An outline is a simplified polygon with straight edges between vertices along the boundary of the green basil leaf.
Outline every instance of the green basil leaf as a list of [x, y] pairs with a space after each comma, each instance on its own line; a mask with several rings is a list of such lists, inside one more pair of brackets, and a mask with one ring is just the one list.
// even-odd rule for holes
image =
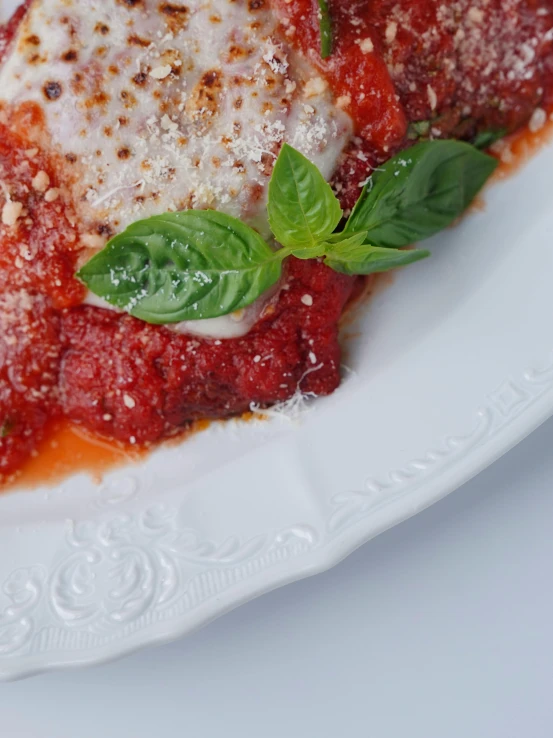
[[350, 232], [342, 231], [340, 232], [334, 233], [326, 239], [326, 244], [327, 248], [331, 248], [333, 244], [339, 244], [345, 241], [352, 242], [355, 238], [355, 242], [363, 243], [366, 242], [367, 235], [367, 231], [363, 231], [354, 233]]
[[415, 140], [421, 138], [427, 137], [430, 131], [431, 122], [428, 120], [422, 120], [418, 121], [414, 121], [409, 124], [407, 134], [407, 138], [410, 140]]
[[339, 242], [328, 244], [327, 254], [324, 263], [335, 271], [351, 275], [368, 274], [385, 271], [409, 264], [429, 256], [429, 252], [421, 250], [401, 250], [378, 247], [365, 243], [366, 233], [359, 232]]
[[372, 174], [352, 212], [344, 230], [349, 232], [367, 230], [370, 243], [383, 247], [398, 248], [432, 236], [446, 227], [465, 210], [497, 166], [497, 160], [481, 152], [469, 144], [452, 140], [422, 142], [395, 156]]
[[507, 128], [502, 128], [502, 129], [483, 131], [477, 134], [472, 142], [473, 146], [479, 149], [487, 149], [494, 143], [502, 138], [507, 134]]
[[94, 293], [112, 304], [149, 323], [161, 324], [215, 317], [233, 312], [250, 304], [280, 278], [282, 260], [288, 251], [274, 252], [257, 232], [237, 219], [215, 211], [189, 210], [175, 213], [167, 213], [136, 222], [109, 241], [106, 247], [81, 268], [77, 275]]
[[301, 260], [318, 258], [325, 255], [326, 251], [326, 243], [322, 241], [312, 246], [289, 249], [290, 254]]
[[332, 23], [327, 0], [318, 0], [319, 10], [320, 43], [321, 57], [324, 59], [331, 55], [332, 52], [333, 42]]
[[342, 216], [340, 205], [331, 188], [315, 165], [299, 152], [285, 142], [275, 164], [269, 185], [268, 198], [268, 214], [270, 227], [277, 240], [284, 246], [291, 248], [313, 246], [328, 237], [337, 226]]
[[0, 425], [0, 439], [3, 438], [8, 437], [11, 433], [14, 427], [14, 422], [9, 418], [5, 418]]

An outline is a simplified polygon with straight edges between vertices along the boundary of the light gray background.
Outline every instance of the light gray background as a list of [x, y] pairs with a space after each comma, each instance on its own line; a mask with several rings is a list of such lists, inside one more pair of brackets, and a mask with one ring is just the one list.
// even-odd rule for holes
[[553, 734], [553, 419], [496, 464], [437, 505], [375, 539], [330, 572], [278, 590], [239, 609], [180, 642], [142, 652], [107, 666], [48, 675], [0, 686], [0, 735], [4, 738], [164, 738], [170, 736], [264, 738], [552, 738]]

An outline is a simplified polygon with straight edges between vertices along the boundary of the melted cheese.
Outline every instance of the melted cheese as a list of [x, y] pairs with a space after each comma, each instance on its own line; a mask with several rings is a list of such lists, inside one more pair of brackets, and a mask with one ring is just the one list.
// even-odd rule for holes
[[[327, 86], [306, 62], [300, 61], [277, 33], [277, 21], [265, 3], [252, 0], [188, 0], [184, 3], [155, 0], [35, 0], [0, 72], [0, 98], [7, 107], [32, 100], [44, 109], [49, 144], [61, 156], [85, 243], [101, 248], [107, 237], [137, 220], [161, 212], [192, 208], [214, 208], [244, 219], [267, 236], [266, 192], [273, 163], [284, 140], [301, 150], [329, 177], [352, 131], [349, 117], [335, 106]], [[216, 335], [248, 331], [253, 321], [249, 320], [217, 319]], [[194, 327], [204, 334], [207, 325]]]

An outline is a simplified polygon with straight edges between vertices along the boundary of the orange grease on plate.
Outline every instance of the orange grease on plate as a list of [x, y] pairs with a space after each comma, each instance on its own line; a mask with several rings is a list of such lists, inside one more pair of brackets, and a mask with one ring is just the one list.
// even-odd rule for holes
[[113, 467], [138, 460], [144, 453], [144, 449], [132, 449], [87, 433], [69, 421], [63, 420], [52, 422], [43, 439], [33, 454], [23, 465], [11, 483], [7, 483], [2, 489], [25, 487], [31, 488], [40, 485], [53, 485], [69, 475], [81, 472], [89, 472], [95, 480], [99, 480], [104, 472]]
[[[52, 422], [46, 433], [45, 437], [12, 480], [0, 486], [1, 492], [19, 488], [32, 488], [42, 485], [51, 486], [74, 474], [85, 472], [91, 476], [95, 482], [100, 482], [104, 474], [111, 469], [140, 460], [152, 449], [148, 446], [138, 447], [106, 439], [88, 432], [68, 420], [60, 420]], [[194, 422], [180, 433], [161, 444], [155, 444], [155, 447], [176, 444], [193, 433], [206, 429], [210, 423], [207, 419]]]

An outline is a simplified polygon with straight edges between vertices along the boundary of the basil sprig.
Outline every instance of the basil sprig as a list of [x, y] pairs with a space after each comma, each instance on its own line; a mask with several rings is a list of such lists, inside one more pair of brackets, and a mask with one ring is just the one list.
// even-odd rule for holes
[[333, 46], [332, 22], [328, 4], [328, 0], [318, 0], [319, 11], [318, 11], [320, 34], [320, 49], [321, 57], [324, 59], [331, 55]]
[[257, 232], [234, 217], [211, 210], [190, 210], [154, 216], [137, 222], [115, 237], [76, 273], [91, 291], [110, 303], [149, 323], [163, 324], [221, 316], [246, 307], [280, 279], [284, 259], [292, 255], [299, 259], [322, 258], [331, 269], [347, 274], [371, 274], [410, 264], [429, 255], [425, 250], [398, 250], [403, 246], [436, 234], [461, 214], [496, 167], [497, 161], [468, 144], [452, 140], [420, 143], [393, 158], [372, 174], [342, 231], [335, 232], [342, 218], [342, 210], [328, 183], [312, 163], [288, 144], [284, 144], [275, 165], [269, 186], [268, 213], [270, 226], [281, 247], [275, 252]]

